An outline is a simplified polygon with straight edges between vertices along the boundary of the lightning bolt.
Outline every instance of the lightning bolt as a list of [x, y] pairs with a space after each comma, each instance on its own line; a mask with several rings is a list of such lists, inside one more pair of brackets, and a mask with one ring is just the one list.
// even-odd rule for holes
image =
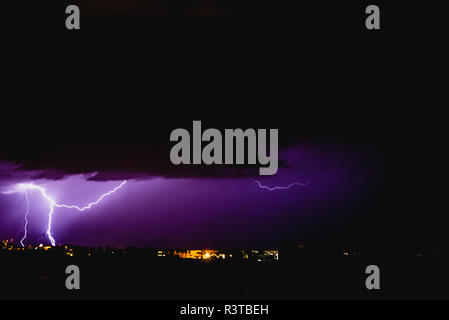
[[28, 219], [30, 207], [29, 199], [28, 195], [28, 191], [25, 191], [26, 207], [26, 212], [24, 220], [24, 235], [20, 242], [23, 248], [24, 247], [25, 247], [24, 243], [22, 242], [26, 239], [27, 235], [27, 231]]
[[100, 198], [94, 202], [88, 204], [87, 206], [81, 207], [74, 205], [67, 205], [63, 204], [59, 205], [56, 205], [56, 207], [72, 209], [76, 209], [80, 211], [84, 211], [87, 210], [101, 202], [104, 198], [111, 195], [124, 186], [127, 182], [128, 181], [123, 181], [123, 182], [112, 190], [100, 196]]
[[[48, 215], [48, 223], [46, 233], [52, 245], [55, 246], [56, 242], [52, 234], [52, 221], [53, 215], [55, 208], [62, 208], [75, 209], [82, 212], [89, 209], [98, 204], [106, 197], [110, 196], [125, 185], [128, 182], [125, 180], [119, 185], [110, 191], [101, 195], [97, 200], [83, 207], [80, 207], [75, 205], [59, 204], [51, 197], [47, 193], [46, 189], [40, 186], [29, 183], [24, 183], [18, 184], [18, 190], [26, 193], [26, 197], [27, 203], [27, 212], [25, 218], [25, 227], [24, 236], [21, 241], [22, 246], [24, 246], [23, 242], [26, 238], [27, 234], [27, 226], [28, 222], [27, 218], [29, 214], [29, 205], [28, 190], [36, 190], [40, 192], [43, 198], [47, 200], [50, 206], [50, 209]], [[18, 192], [16, 191], [8, 191], [2, 193], [6, 194], [10, 194]]]
[[264, 185], [259, 181], [256, 180], [253, 182], [257, 183], [260, 188], [265, 189], [269, 191], [282, 190], [289, 189], [294, 186], [301, 186], [301, 187], [309, 185], [310, 181], [310, 180], [304, 183], [298, 182], [294, 182], [286, 186], [277, 186], [271, 187]]

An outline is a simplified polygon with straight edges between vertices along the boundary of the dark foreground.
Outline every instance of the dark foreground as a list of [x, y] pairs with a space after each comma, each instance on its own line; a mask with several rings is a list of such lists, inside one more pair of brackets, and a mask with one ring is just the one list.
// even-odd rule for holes
[[[54, 256], [50, 255], [32, 256], [16, 254], [0, 254], [0, 299], [204, 299], [271, 299], [436, 299], [449, 298], [447, 269], [448, 265], [447, 260], [437, 256], [400, 258], [371, 259], [358, 256], [342, 256], [323, 258], [316, 257], [293, 261], [254, 262], [246, 261], [235, 262], [217, 261], [210, 262], [167, 259], [148, 259], [144, 257], [117, 256], [83, 257]], [[369, 291], [365, 287], [365, 267], [371, 264], [379, 265], [381, 273], [381, 289]], [[65, 288], [65, 268], [71, 264], [78, 265], [81, 273], [81, 290], [70, 291]]]

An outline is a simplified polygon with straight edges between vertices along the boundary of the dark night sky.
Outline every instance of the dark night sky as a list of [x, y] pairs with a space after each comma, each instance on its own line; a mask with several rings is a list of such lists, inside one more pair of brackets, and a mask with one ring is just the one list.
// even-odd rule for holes
[[[409, 104], [419, 102], [409, 92], [417, 92], [414, 77], [419, 73], [424, 78], [426, 70], [415, 68], [404, 37], [399, 45], [395, 32], [367, 36], [360, 28], [353, 28], [361, 22], [352, 18], [340, 20], [331, 12], [342, 8], [332, 7], [323, 12], [318, 5], [304, 4], [301, 9], [282, 6], [199, 1], [188, 8], [175, 1], [153, 9], [137, 1], [125, 6], [125, 1], [116, 1], [104, 11], [93, 3], [83, 14], [82, 31], [68, 35], [64, 27], [63, 3], [46, 7], [24, 6], [24, 2], [9, 1], [6, 5], [16, 9], [5, 19], [17, 32], [5, 36], [5, 46], [14, 49], [8, 52], [0, 128], [0, 188], [26, 179], [45, 185], [57, 199], [82, 204], [126, 178], [132, 180], [127, 188], [87, 215], [57, 210], [55, 221], [55, 236], [62, 242], [90, 245], [146, 245], [187, 247], [210, 246], [274, 246], [300, 242], [319, 247], [351, 247], [365, 249], [405, 248], [434, 250], [445, 246], [443, 215], [435, 210], [438, 191], [423, 188], [423, 182], [435, 177], [431, 151], [439, 146], [437, 125], [428, 130], [416, 129], [415, 122], [426, 123], [426, 117], [410, 111]], [[202, 120], [205, 127], [226, 128], [279, 128], [283, 167], [275, 177], [259, 179], [268, 185], [285, 184], [304, 179], [311, 180], [310, 186], [277, 192], [268, 192], [257, 187], [251, 174], [219, 167], [174, 167], [169, 163], [170, 131], [179, 127], [190, 128], [193, 120]], [[23, 203], [19, 198], [0, 196], [0, 237], [19, 236], [21, 231]], [[39, 241], [41, 227], [37, 218], [34, 222], [34, 241]], [[35, 194], [36, 217], [46, 213]], [[90, 182], [78, 174], [97, 172]], [[323, 24], [308, 13], [322, 12]], [[362, 8], [346, 6], [348, 14]], [[20, 168], [12, 171], [10, 163], [21, 164]], [[425, 139], [424, 132], [433, 136]]]

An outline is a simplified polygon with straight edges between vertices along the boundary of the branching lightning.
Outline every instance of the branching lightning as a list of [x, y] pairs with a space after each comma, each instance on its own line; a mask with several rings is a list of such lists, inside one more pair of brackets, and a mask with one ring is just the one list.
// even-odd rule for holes
[[30, 204], [29, 206], [28, 190], [35, 190], [39, 191], [44, 199], [46, 199], [50, 206], [48, 217], [48, 223], [46, 233], [52, 245], [55, 246], [56, 242], [52, 234], [52, 220], [55, 207], [60, 208], [75, 209], [82, 212], [89, 209], [98, 204], [106, 197], [110, 196], [125, 185], [128, 182], [125, 180], [119, 185], [110, 191], [101, 195], [97, 200], [83, 207], [80, 207], [75, 205], [59, 204], [51, 197], [47, 194], [46, 189], [40, 186], [29, 183], [22, 183], [17, 185], [17, 189], [5, 192], [2, 193], [7, 194], [11, 194], [19, 192], [24, 192], [26, 197], [27, 207], [27, 211], [25, 217], [24, 236], [21, 240], [22, 247], [24, 245], [23, 241], [27, 238], [27, 229]]
[[269, 191], [282, 190], [289, 189], [294, 186], [301, 186], [301, 187], [309, 185], [310, 181], [310, 180], [304, 183], [299, 182], [295, 182], [290, 184], [286, 186], [277, 186], [271, 187], [264, 185], [259, 181], [256, 180], [253, 182], [257, 183], [260, 188], [265, 189]]
[[[10, 190], [2, 193], [7, 195], [22, 192], [25, 194], [26, 204], [26, 210], [24, 222], [24, 235], [20, 242], [24, 248], [24, 242], [27, 237], [27, 233], [28, 219], [30, 212], [29, 190], [37, 190], [49, 204], [48, 221], [46, 233], [52, 245], [55, 246], [56, 242], [52, 234], [52, 226], [53, 214], [56, 208], [76, 209], [81, 212], [88, 210], [100, 203], [105, 198], [113, 194], [124, 186], [127, 182], [126, 180], [111, 190], [101, 195], [97, 200], [82, 207], [76, 205], [62, 204], [58, 204], [52, 197], [48, 195], [46, 190], [44, 187], [36, 185], [32, 183], [19, 183], [14, 190]], [[269, 190], [267, 191], [284, 190], [289, 189], [295, 186], [305, 187], [309, 185], [310, 180], [304, 183], [300, 182], [293, 182], [286, 186], [277, 186], [271, 187], [264, 185], [256, 179], [254, 182], [262, 189]]]
[[120, 185], [116, 187], [112, 190], [100, 196], [100, 198], [94, 202], [88, 204], [87, 206], [81, 207], [74, 205], [66, 205], [64, 204], [60, 205], [56, 205], [56, 207], [66, 208], [71, 209], [76, 209], [80, 211], [84, 211], [87, 210], [101, 202], [105, 197], [109, 196], [114, 193], [121, 188], [127, 183], [127, 181], [123, 181]]

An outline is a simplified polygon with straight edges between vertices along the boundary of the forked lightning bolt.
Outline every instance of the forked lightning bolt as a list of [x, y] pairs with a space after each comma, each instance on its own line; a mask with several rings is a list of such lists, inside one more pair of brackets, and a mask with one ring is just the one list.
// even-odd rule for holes
[[89, 209], [101, 202], [105, 197], [109, 196], [114, 193], [125, 185], [128, 182], [125, 180], [119, 185], [110, 191], [101, 195], [97, 200], [83, 207], [80, 207], [75, 205], [59, 204], [52, 198], [47, 194], [46, 189], [40, 186], [29, 183], [22, 183], [17, 185], [17, 190], [8, 191], [2, 193], [6, 194], [10, 194], [18, 192], [24, 192], [26, 197], [27, 207], [27, 211], [25, 217], [24, 236], [21, 241], [22, 246], [24, 246], [23, 242], [27, 236], [27, 229], [29, 210], [29, 205], [28, 190], [36, 190], [40, 192], [43, 198], [47, 200], [50, 206], [50, 210], [48, 214], [48, 222], [47, 229], [46, 233], [52, 245], [55, 246], [56, 242], [51, 232], [52, 230], [52, 220], [55, 207], [62, 208], [75, 209], [79, 211], [84, 211]]
[[[50, 206], [50, 210], [48, 214], [48, 223], [46, 233], [52, 245], [55, 246], [56, 242], [52, 234], [52, 220], [55, 207], [60, 208], [75, 209], [81, 212], [90, 209], [101, 202], [106, 197], [110, 196], [125, 185], [128, 182], [125, 180], [118, 186], [108, 192], [103, 194], [95, 201], [90, 203], [83, 207], [75, 205], [59, 204], [51, 197], [47, 193], [45, 188], [31, 183], [22, 183], [17, 185], [17, 189], [9, 191], [3, 192], [3, 194], [11, 194], [19, 192], [24, 192], [26, 201], [26, 211], [24, 225], [24, 235], [20, 242], [22, 246], [24, 246], [24, 242], [27, 237], [28, 217], [30, 213], [30, 206], [28, 194], [28, 190], [36, 190], [40, 192], [43, 198], [47, 200]], [[255, 180], [254, 182], [257, 183], [260, 188], [270, 191], [290, 189], [294, 186], [305, 186], [309, 185], [310, 181], [304, 183], [298, 182], [291, 183], [286, 186], [277, 186], [271, 187], [264, 185], [259, 181]]]
[[260, 188], [265, 189], [269, 191], [282, 190], [289, 189], [294, 186], [307, 186], [310, 182], [311, 181], [304, 182], [306, 183], [295, 182], [290, 184], [286, 186], [277, 186], [271, 187], [264, 185], [262, 185], [260, 181], [255, 180], [254, 182], [257, 183]]

